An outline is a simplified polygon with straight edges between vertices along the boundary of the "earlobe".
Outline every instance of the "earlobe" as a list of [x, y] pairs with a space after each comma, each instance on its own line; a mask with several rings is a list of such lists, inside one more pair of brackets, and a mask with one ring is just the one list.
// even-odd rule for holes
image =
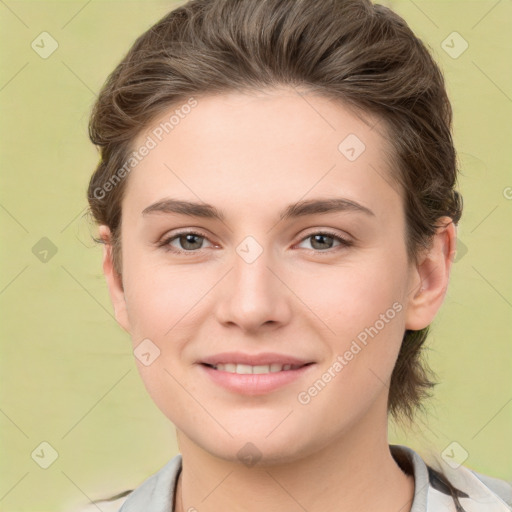
[[99, 228], [100, 237], [103, 241], [103, 271], [107, 284], [109, 293], [114, 310], [116, 320], [121, 327], [130, 334], [130, 326], [127, 312], [126, 301], [123, 285], [122, 278], [115, 270], [113, 262], [113, 255], [112, 238], [110, 230], [108, 226], [102, 225]]
[[444, 299], [448, 285], [451, 267], [455, 255], [456, 233], [456, 228], [452, 220], [444, 216], [440, 221], [440, 225], [432, 239], [430, 247], [422, 253], [412, 272], [411, 287], [408, 294], [408, 306], [406, 314], [406, 329], [417, 330], [425, 328], [432, 322]]

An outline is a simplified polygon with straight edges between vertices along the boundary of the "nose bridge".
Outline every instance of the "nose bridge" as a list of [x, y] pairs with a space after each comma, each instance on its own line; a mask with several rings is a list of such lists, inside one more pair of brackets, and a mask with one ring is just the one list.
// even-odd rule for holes
[[249, 303], [242, 306], [248, 308], [252, 302], [256, 306], [256, 303], [263, 299], [269, 304], [275, 291], [275, 277], [268, 267], [272, 267], [272, 251], [268, 246], [264, 248], [256, 238], [252, 236], [247, 236], [236, 248], [236, 252], [233, 263], [234, 264], [233, 275], [235, 290], [235, 294], [246, 301], [250, 298]]
[[272, 287], [271, 281], [270, 277], [275, 278], [268, 268], [272, 265], [271, 251], [268, 247], [264, 249], [254, 237], [250, 236], [245, 239], [237, 247], [233, 263], [234, 267], [233, 272], [234, 278], [237, 289], [245, 288], [245, 291], [250, 293], [268, 293]]
[[286, 288], [275, 275], [275, 263], [270, 247], [265, 247], [252, 236], [247, 236], [236, 248], [233, 257], [233, 268], [228, 277], [226, 285], [228, 289], [218, 307], [219, 321], [237, 324], [245, 330], [253, 330], [268, 322], [280, 323], [286, 320], [288, 311]]

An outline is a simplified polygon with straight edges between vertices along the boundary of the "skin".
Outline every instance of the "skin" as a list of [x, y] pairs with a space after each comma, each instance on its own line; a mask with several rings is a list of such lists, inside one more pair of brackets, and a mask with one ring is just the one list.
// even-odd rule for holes
[[[310, 93], [302, 98], [295, 90], [285, 88], [248, 93], [234, 93], [198, 98], [198, 105], [130, 173], [122, 205], [122, 278], [113, 270], [109, 227], [99, 227], [105, 244], [103, 266], [117, 321], [131, 335], [134, 349], [147, 337], [159, 348], [161, 354], [148, 367], [135, 359], [146, 388], [158, 407], [175, 424], [184, 466], [178, 484], [175, 509], [180, 512], [194, 508], [202, 511], [346, 511], [376, 510], [393, 512], [410, 510], [414, 492], [414, 480], [401, 471], [388, 450], [386, 406], [389, 382], [405, 329], [421, 329], [431, 323], [444, 298], [455, 248], [455, 226], [448, 221], [415, 263], [408, 261], [405, 241], [405, 221], [401, 191], [392, 181], [387, 162], [391, 150], [382, 123], [366, 113], [364, 119], [342, 104]], [[253, 396], [242, 395], [214, 385], [197, 361], [203, 357], [226, 351], [288, 353], [315, 363], [304, 376], [272, 392]], [[396, 302], [402, 309], [307, 405], [298, 402], [298, 394], [312, 386], [365, 328], [373, 325]], [[304, 199], [346, 198], [370, 209], [373, 215], [354, 210], [316, 214], [280, 221], [279, 214], [287, 205]], [[225, 213], [224, 221], [167, 213], [141, 214], [151, 204], [168, 198], [209, 203]], [[355, 161], [349, 161], [337, 148], [348, 134], [356, 134], [367, 148]], [[249, 265], [235, 250], [247, 236], [253, 237], [264, 252]], [[173, 239], [169, 246], [194, 254], [171, 253], [156, 244], [185, 229], [200, 230], [207, 238]], [[250, 441], [261, 457], [254, 466], [245, 465], [236, 453]], [[133, 147], [139, 147], [159, 122], [169, 118], [174, 106], [137, 138]], [[354, 243], [346, 247], [334, 238], [312, 237], [327, 230]]]

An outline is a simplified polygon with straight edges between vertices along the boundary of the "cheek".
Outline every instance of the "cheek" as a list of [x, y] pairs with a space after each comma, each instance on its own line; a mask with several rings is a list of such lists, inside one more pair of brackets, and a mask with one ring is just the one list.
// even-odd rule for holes
[[329, 399], [342, 402], [343, 407], [358, 408], [357, 400], [361, 400], [364, 395], [369, 401], [379, 392], [390, 377], [399, 351], [405, 328], [405, 306], [407, 278], [405, 259], [403, 264], [388, 265], [381, 256], [363, 264], [339, 269], [315, 280], [305, 281], [302, 288], [303, 297], [309, 297], [305, 301], [326, 328], [324, 332], [329, 358], [324, 361], [316, 377], [320, 377], [320, 389], [324, 381], [329, 381], [328, 390], [318, 402]]
[[144, 263], [143, 259], [132, 258], [126, 262], [125, 269], [126, 282], [125, 291], [128, 312], [132, 329], [132, 335], [136, 334], [150, 337], [153, 336], [161, 338], [167, 335], [171, 336], [175, 326], [179, 327], [181, 322], [188, 323], [194, 316], [198, 302], [213, 286], [214, 282], [210, 283], [206, 273], [192, 265], [187, 268], [184, 266], [152, 265]]
[[[307, 276], [302, 280], [295, 280], [302, 285], [296, 287], [297, 295], [301, 296], [312, 311], [330, 328], [332, 334], [343, 339], [356, 336], [358, 332], [378, 321], [381, 315], [391, 308], [390, 316], [395, 316], [396, 309], [405, 309], [404, 303], [407, 277], [403, 269], [406, 267], [396, 263], [388, 266], [376, 260], [362, 264], [338, 268], [334, 267], [327, 270], [324, 275], [319, 274], [313, 279]], [[399, 303], [401, 308], [396, 306], [392, 310], [394, 303]]]

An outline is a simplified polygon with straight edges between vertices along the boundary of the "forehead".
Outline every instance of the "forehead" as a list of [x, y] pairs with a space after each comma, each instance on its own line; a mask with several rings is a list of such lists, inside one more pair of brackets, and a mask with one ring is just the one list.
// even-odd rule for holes
[[215, 197], [215, 204], [234, 203], [272, 208], [275, 202], [288, 202], [312, 195], [343, 195], [351, 200], [367, 196], [367, 201], [374, 202], [379, 198], [396, 198], [396, 188], [389, 174], [390, 149], [382, 121], [365, 112], [364, 117], [340, 102], [294, 89], [277, 90], [202, 96], [167, 109], [138, 136], [133, 145], [135, 152], [145, 146], [149, 148], [129, 176], [125, 200], [140, 210], [167, 195], [195, 200]]

